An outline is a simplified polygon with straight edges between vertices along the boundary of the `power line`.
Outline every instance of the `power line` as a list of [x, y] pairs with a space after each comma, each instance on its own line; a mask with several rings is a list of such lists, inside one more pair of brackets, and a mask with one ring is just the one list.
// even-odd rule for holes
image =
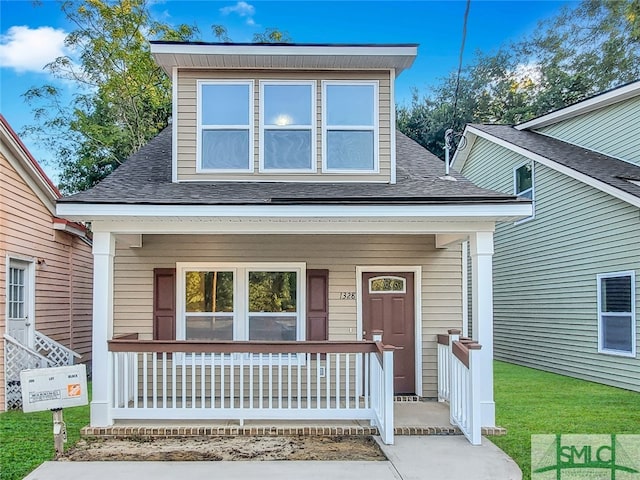
[[466, 5], [463, 22], [463, 26], [461, 44], [459, 56], [459, 63], [457, 72], [455, 93], [454, 94], [454, 103], [451, 122], [451, 126], [453, 129], [457, 114], [457, 106], [460, 82], [461, 70], [462, 70], [463, 56], [465, 45], [466, 40], [468, 19], [471, 1], [472, 0], [467, 0]]

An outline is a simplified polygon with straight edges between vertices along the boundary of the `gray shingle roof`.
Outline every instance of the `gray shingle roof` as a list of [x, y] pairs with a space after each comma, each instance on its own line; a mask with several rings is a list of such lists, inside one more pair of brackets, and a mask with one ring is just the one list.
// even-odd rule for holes
[[546, 158], [571, 169], [607, 184], [629, 194], [640, 197], [640, 186], [632, 183], [627, 180], [640, 181], [640, 166], [553, 138], [532, 131], [518, 130], [508, 125], [493, 125], [471, 124], [472, 127]]
[[292, 203], [329, 203], [336, 202], [383, 203], [398, 202], [416, 203], [487, 202], [515, 201], [516, 197], [478, 187], [457, 173], [451, 172], [457, 181], [442, 179], [444, 172], [443, 162], [415, 142], [399, 132], [397, 136], [397, 184], [352, 183], [229, 182], [171, 183], [172, 128], [166, 128], [93, 189], [63, 198], [59, 202], [84, 203], [132, 204], [172, 204], [189, 205]]

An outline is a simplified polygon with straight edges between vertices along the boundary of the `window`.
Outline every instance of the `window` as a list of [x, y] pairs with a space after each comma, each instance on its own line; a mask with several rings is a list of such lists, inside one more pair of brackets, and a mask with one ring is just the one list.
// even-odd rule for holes
[[[534, 187], [534, 171], [533, 162], [528, 162], [514, 168], [514, 194], [521, 197], [527, 198], [535, 202]], [[533, 219], [535, 216], [535, 203], [534, 204], [534, 214], [530, 217], [525, 218], [516, 222], [516, 224]]]
[[185, 301], [185, 340], [207, 340], [228, 341], [233, 340], [234, 308], [234, 273], [230, 271], [186, 271], [184, 295]]
[[391, 276], [389, 277], [376, 277], [369, 279], [369, 293], [406, 293], [406, 278]]
[[635, 286], [634, 271], [597, 275], [598, 315], [599, 352], [627, 356], [635, 356], [636, 345], [635, 306]]
[[178, 305], [180, 314], [177, 329], [177, 339], [229, 341], [235, 340], [288, 341], [303, 340], [305, 333], [304, 328], [303, 299], [300, 294], [305, 270], [304, 264], [208, 265], [184, 265], [179, 265]]
[[252, 98], [253, 88], [253, 82], [198, 81], [198, 171], [214, 171], [245, 172], [253, 170], [253, 138], [252, 118], [253, 102]]
[[378, 171], [378, 102], [378, 82], [365, 82], [351, 83], [327, 81], [323, 83], [323, 171], [341, 173], [365, 172], [369, 173]]
[[281, 172], [294, 171], [315, 171], [315, 135], [314, 131], [315, 107], [315, 82], [268, 82], [260, 82], [261, 93], [260, 124], [260, 171], [277, 171]]

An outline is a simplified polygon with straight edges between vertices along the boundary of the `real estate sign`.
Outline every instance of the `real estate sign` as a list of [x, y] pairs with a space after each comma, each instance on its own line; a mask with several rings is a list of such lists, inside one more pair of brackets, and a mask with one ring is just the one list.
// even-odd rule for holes
[[81, 364], [69, 366], [25, 370], [20, 373], [22, 392], [23, 412], [32, 412], [65, 408], [84, 405], [88, 403], [86, 372], [86, 365]]

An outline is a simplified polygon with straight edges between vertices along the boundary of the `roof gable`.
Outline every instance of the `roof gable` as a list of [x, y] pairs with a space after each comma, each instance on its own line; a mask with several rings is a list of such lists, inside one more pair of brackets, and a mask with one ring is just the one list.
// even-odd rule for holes
[[472, 138], [469, 146], [463, 154], [455, 153], [453, 167], [462, 171], [476, 137], [481, 137], [571, 177], [640, 208], [640, 166], [635, 165], [609, 156], [531, 131], [522, 131], [508, 125], [487, 125], [469, 124], [465, 130], [465, 135]]
[[2, 145], [2, 152], [18, 173], [29, 186], [34, 193], [51, 213], [53, 216], [55, 213], [55, 203], [57, 199], [61, 197], [61, 193], [48, 177], [34, 158], [5, 118], [0, 113], [0, 137]]

